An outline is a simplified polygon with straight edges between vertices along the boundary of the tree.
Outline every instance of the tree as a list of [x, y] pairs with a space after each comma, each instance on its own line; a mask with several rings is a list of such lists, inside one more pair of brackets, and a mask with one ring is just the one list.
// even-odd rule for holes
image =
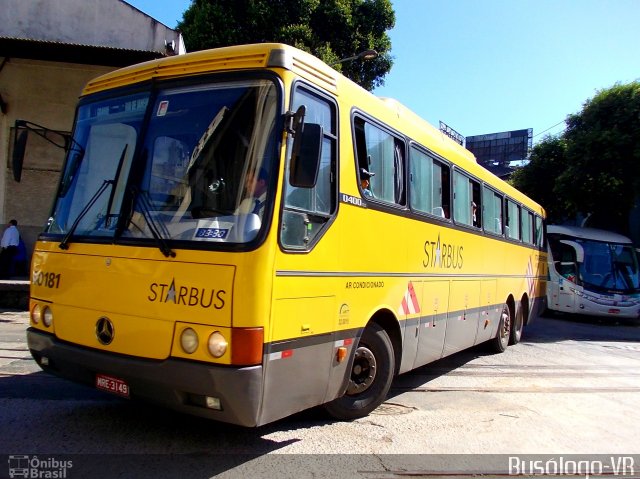
[[595, 97], [585, 102], [582, 112], [567, 117], [567, 128], [564, 136], [567, 142], [567, 167], [557, 178], [557, 189], [563, 192], [569, 211], [592, 215], [591, 222], [603, 228], [625, 231], [628, 221], [628, 215], [640, 191], [640, 81], [624, 85], [618, 84], [608, 89], [599, 91]]
[[581, 111], [567, 116], [567, 130], [558, 138], [549, 138], [534, 147], [529, 164], [516, 173], [512, 183], [548, 208], [550, 223], [578, 215], [589, 216], [589, 225], [628, 233], [629, 212], [640, 195], [640, 82], [635, 81], [628, 84], [617, 84], [610, 88], [599, 91], [593, 98], [586, 101]]
[[557, 201], [562, 194], [555, 190], [555, 179], [566, 167], [566, 141], [560, 137], [547, 136], [539, 143], [533, 147], [528, 165], [518, 169], [511, 175], [511, 183], [517, 188], [540, 204], [546, 209], [548, 221], [552, 223], [562, 221], [566, 215], [566, 209], [562, 201]]
[[[390, 0], [192, 0], [190, 7], [184, 12], [182, 21], [177, 25], [183, 34], [187, 50], [192, 51], [238, 44], [273, 42], [286, 43], [313, 54], [342, 72], [354, 81], [369, 90], [384, 83], [384, 76], [390, 71], [392, 64], [390, 39], [386, 32], [395, 25], [395, 15]], [[358, 60], [337, 64], [340, 59], [353, 56], [367, 49], [375, 49], [379, 54], [377, 58], [367, 61]]]

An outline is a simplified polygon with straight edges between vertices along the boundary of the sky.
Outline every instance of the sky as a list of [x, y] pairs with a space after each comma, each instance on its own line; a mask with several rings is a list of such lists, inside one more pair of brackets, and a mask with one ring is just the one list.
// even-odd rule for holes
[[[562, 133], [567, 115], [579, 112], [586, 101], [602, 89], [640, 79], [640, 0], [392, 0], [396, 16], [395, 26], [390, 32], [394, 65], [384, 80], [385, 84], [373, 91], [378, 96], [395, 98], [437, 127], [441, 120], [464, 136], [532, 128], [535, 143], [547, 135]], [[191, 0], [126, 0], [132, 5], [168, 26], [174, 29]]]

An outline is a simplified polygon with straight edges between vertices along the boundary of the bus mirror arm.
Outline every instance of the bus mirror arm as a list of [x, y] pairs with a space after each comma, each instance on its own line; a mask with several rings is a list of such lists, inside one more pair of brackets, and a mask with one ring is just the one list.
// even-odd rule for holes
[[306, 112], [306, 105], [302, 105], [295, 111], [287, 111], [285, 114], [285, 131], [295, 137], [296, 133], [301, 130], [304, 121], [304, 117]]
[[582, 246], [578, 243], [574, 241], [566, 240], [560, 240], [560, 243], [562, 243], [572, 247], [575, 250], [576, 254], [576, 262], [579, 263], [583, 263], [584, 261], [584, 250]]
[[15, 134], [12, 158], [12, 165], [14, 180], [20, 182], [29, 131], [33, 132], [55, 146], [64, 149], [67, 153], [73, 145], [79, 152], [81, 158], [84, 154], [84, 148], [71, 137], [71, 135], [55, 131], [26, 120], [17, 119], [14, 126]]

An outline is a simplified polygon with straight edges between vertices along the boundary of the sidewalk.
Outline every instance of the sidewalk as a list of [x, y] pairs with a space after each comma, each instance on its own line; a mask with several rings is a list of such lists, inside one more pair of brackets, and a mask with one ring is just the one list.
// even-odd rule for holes
[[14, 278], [16, 279], [0, 280], [0, 307], [5, 308], [13, 308], [25, 310], [28, 310], [29, 296], [29, 287], [30, 283], [27, 278]]

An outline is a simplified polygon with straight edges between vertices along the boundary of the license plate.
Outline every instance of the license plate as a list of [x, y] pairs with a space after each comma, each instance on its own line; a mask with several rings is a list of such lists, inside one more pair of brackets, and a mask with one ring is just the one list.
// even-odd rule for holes
[[95, 382], [96, 388], [101, 390], [110, 392], [118, 395], [124, 397], [129, 398], [129, 387], [125, 381], [121, 379], [106, 375], [102, 374], [97, 374]]

